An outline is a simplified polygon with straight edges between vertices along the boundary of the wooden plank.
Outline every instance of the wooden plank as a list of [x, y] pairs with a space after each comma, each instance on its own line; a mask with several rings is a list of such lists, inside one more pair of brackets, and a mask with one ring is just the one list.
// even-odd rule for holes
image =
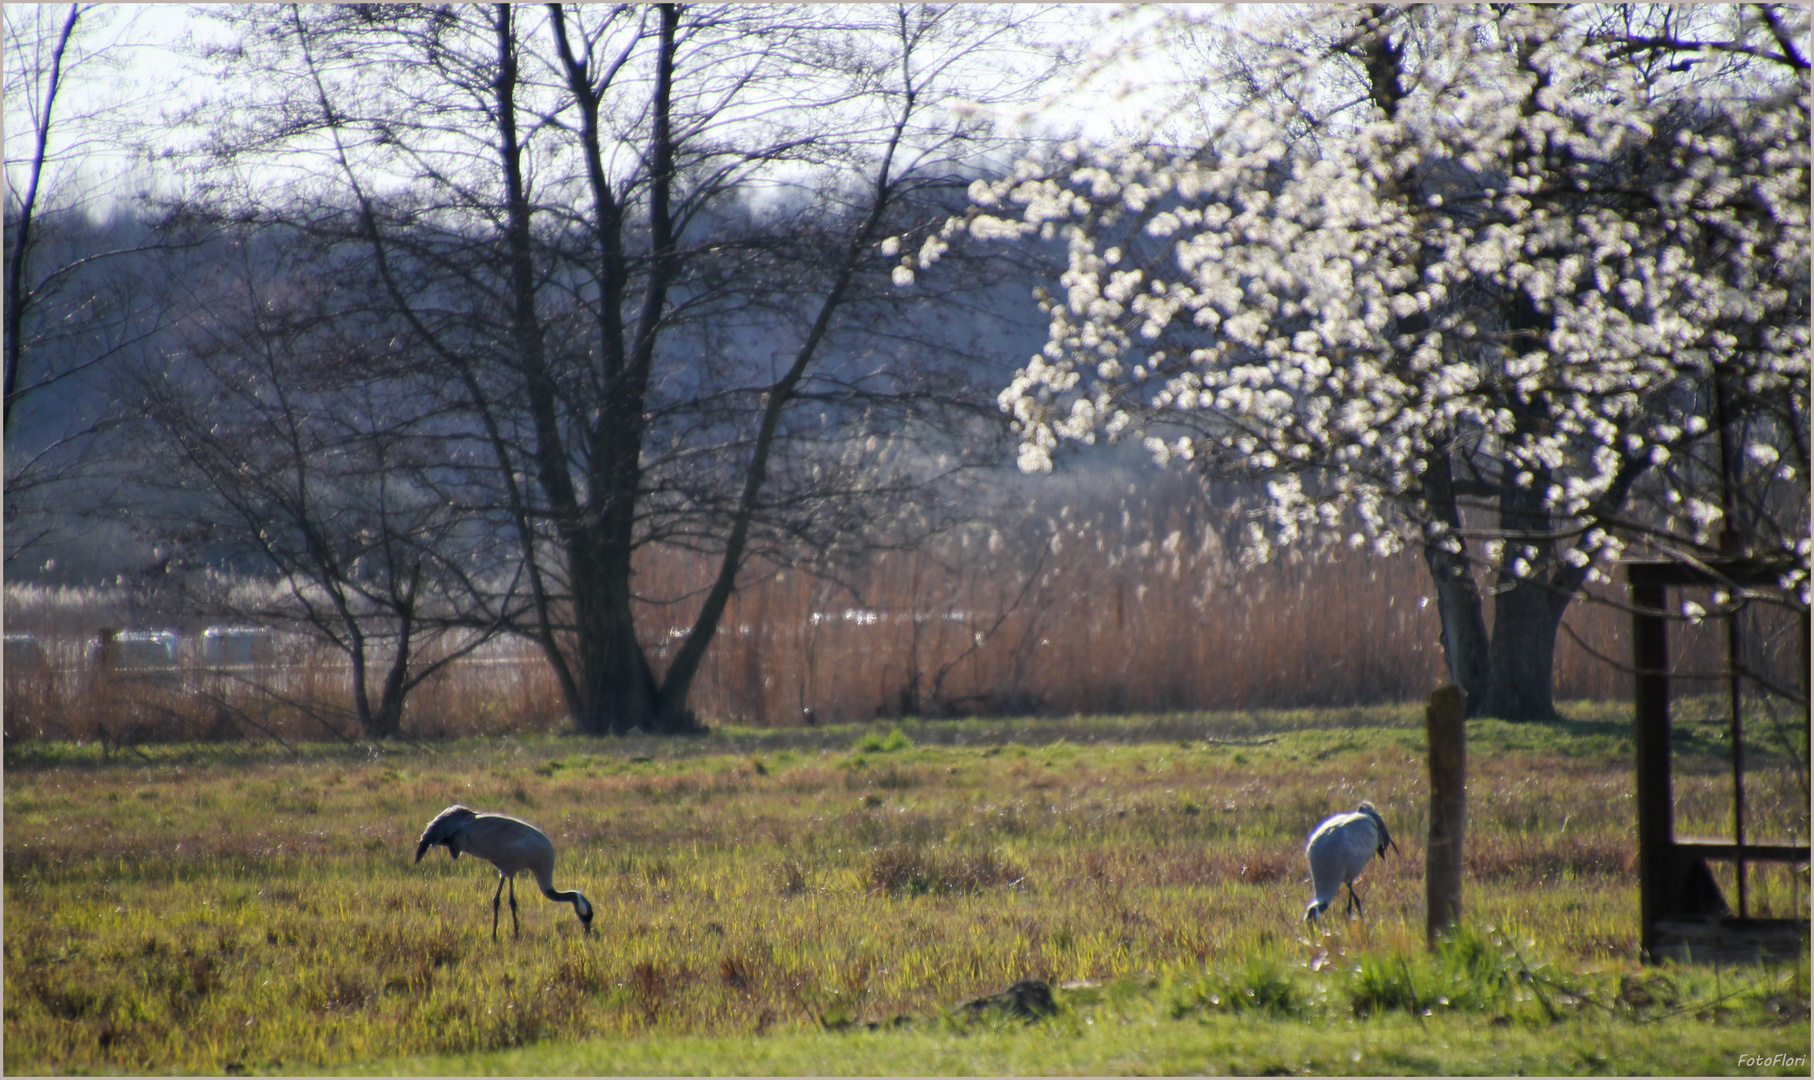
[[1635, 720], [1633, 737], [1639, 855], [1641, 951], [1649, 957], [1657, 943], [1654, 922], [1669, 913], [1675, 889], [1676, 861], [1670, 849], [1673, 839], [1669, 703], [1667, 668], [1667, 622], [1663, 615], [1667, 592], [1661, 584], [1641, 583], [1635, 574], [1631, 581], [1633, 664], [1636, 670], [1634, 694]]
[[[1748, 861], [1810, 862], [1810, 845], [1745, 843], [1742, 847], [1743, 858]], [[1710, 859], [1731, 860], [1739, 858], [1741, 845], [1723, 841], [1680, 840], [1673, 842], [1677, 851], [1687, 855]]]
[[1779, 585], [1782, 575], [1792, 568], [1778, 560], [1748, 558], [1736, 559], [1714, 558], [1704, 561], [1706, 569], [1687, 563], [1670, 560], [1630, 560], [1621, 564], [1626, 570], [1627, 580], [1633, 587], [1708, 586], [1727, 582], [1746, 587], [1773, 587]]
[[1794, 919], [1727, 919], [1702, 920], [1682, 919], [1663, 919], [1656, 928], [1658, 940], [1652, 959], [1670, 959], [1678, 962], [1725, 963], [1754, 963], [1764, 959], [1783, 960], [1807, 955], [1809, 923]]

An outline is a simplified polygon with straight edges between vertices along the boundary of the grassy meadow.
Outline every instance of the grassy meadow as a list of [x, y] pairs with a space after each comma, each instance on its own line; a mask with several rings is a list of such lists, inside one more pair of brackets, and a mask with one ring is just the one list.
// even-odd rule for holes
[[[1809, 967], [1640, 967], [1627, 706], [1575, 704], [1563, 723], [1472, 722], [1465, 929], [1434, 957], [1422, 949], [1422, 854], [1428, 796], [1420, 709], [1414, 706], [1071, 719], [916, 721], [779, 729], [722, 727], [702, 739], [593, 741], [538, 733], [399, 745], [172, 743], [115, 749], [50, 740], [9, 744], [5, 788], [5, 1070], [9, 1073], [454, 1073], [1807, 1073]], [[558, 844], [557, 888], [582, 888], [598, 908], [590, 938], [567, 907], [520, 888], [522, 939], [491, 941], [491, 869], [437, 849], [414, 865], [414, 841], [428, 819], [453, 801], [538, 823]], [[1318, 819], [1368, 797], [1380, 807], [1404, 853], [1373, 864], [1360, 886], [1368, 918], [1307, 927], [1303, 838]], [[1713, 715], [1678, 724], [1678, 817], [1682, 834], [1725, 832], [1726, 762]], [[1808, 801], [1793, 773], [1760, 744], [1746, 782], [1753, 838], [1806, 837]], [[1051, 981], [1059, 1011], [1032, 1024], [962, 1005], [1026, 977]], [[1806, 877], [1754, 868], [1753, 912], [1807, 917]], [[1743, 1059], [1801, 1055], [1757, 1068]]]

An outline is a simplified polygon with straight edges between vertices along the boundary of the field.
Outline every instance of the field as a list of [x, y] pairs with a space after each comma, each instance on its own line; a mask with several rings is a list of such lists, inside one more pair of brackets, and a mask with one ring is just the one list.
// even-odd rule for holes
[[[398, 745], [155, 744], [118, 750], [45, 741], [9, 746], [5, 790], [5, 1068], [8, 1073], [1010, 1073], [1294, 1072], [1807, 1073], [1809, 967], [1640, 967], [1627, 707], [1573, 704], [1564, 723], [1472, 722], [1465, 929], [1435, 957], [1422, 950], [1422, 853], [1427, 793], [1420, 711], [1413, 706], [1089, 719], [919, 721], [787, 729], [721, 728], [703, 739], [594, 741], [537, 734]], [[590, 938], [569, 910], [522, 888], [521, 939], [491, 940], [489, 868], [439, 851], [411, 863], [422, 824], [456, 800], [539, 823], [560, 847], [556, 886], [583, 889], [598, 907]], [[1368, 797], [1380, 807], [1404, 854], [1373, 865], [1360, 887], [1368, 917], [1307, 928], [1302, 838], [1319, 818]], [[1724, 832], [1725, 760], [1713, 720], [1678, 724], [1678, 817], [1683, 834]], [[1747, 780], [1753, 838], [1807, 836], [1807, 799], [1790, 770], [1759, 745]], [[1026, 977], [1051, 981], [1059, 1011], [1034, 1024], [962, 1005]], [[1753, 870], [1753, 909], [1807, 917], [1806, 875]]]

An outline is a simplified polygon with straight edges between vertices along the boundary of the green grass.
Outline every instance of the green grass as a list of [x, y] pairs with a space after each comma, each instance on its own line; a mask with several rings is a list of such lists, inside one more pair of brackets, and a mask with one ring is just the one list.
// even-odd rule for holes
[[709, 1075], [713, 1074], [900, 1075], [1384, 1075], [1565, 1075], [1572, 1074], [1681, 1075], [1753, 1074], [1806, 1075], [1806, 1064], [1764, 1069], [1740, 1067], [1741, 1054], [1806, 1056], [1806, 1024], [1776, 1030], [1695, 1024], [1643, 1025], [1619, 1019], [1566, 1021], [1537, 1028], [1451, 1016], [1420, 1019], [1400, 1015], [1362, 1021], [1286, 1021], [1222, 1014], [1177, 1023], [1160, 1016], [1072, 1009], [1057, 1019], [1022, 1028], [1003, 1025], [977, 1030], [956, 1026], [680, 1040], [640, 1038], [541, 1046], [519, 1051], [382, 1061], [371, 1071], [395, 1075]]
[[[143, 756], [37, 743], [8, 749], [5, 800], [5, 1068], [7, 1072], [825, 1073], [1416, 1072], [1743, 1072], [1737, 1056], [1807, 1048], [1808, 969], [1643, 969], [1636, 963], [1637, 895], [1630, 820], [1629, 725], [1618, 706], [1579, 706], [1554, 724], [1471, 723], [1467, 931], [1435, 958], [1423, 952], [1421, 858], [1428, 797], [1417, 708], [1028, 721], [913, 722], [783, 731], [732, 729], [685, 741], [525, 737], [372, 748], [143, 747]], [[431, 815], [455, 800], [539, 823], [560, 847], [557, 886], [584, 889], [598, 907], [591, 938], [567, 909], [522, 889], [522, 941], [490, 941], [490, 869], [436, 852], [413, 864], [415, 837]], [[1374, 865], [1361, 885], [1369, 919], [1306, 929], [1302, 838], [1319, 818], [1367, 797], [1381, 807], [1405, 854]], [[1720, 757], [1712, 724], [1685, 724], [1678, 752], [1678, 812], [1691, 827], [1719, 829]], [[1791, 776], [1762, 753], [1748, 784], [1753, 836], [1807, 834], [1807, 806]], [[958, 1005], [1025, 977], [1096, 984], [1059, 992], [1060, 1013], [1036, 1024], [966, 1016]], [[1759, 871], [1752, 900], [1806, 918], [1806, 886]]]

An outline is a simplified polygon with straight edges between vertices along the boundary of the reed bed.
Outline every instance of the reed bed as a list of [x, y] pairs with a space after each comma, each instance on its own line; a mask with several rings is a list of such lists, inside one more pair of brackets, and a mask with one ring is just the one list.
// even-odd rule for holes
[[[907, 716], [1046, 715], [1212, 708], [1282, 708], [1414, 700], [1445, 679], [1433, 613], [1420, 606], [1423, 569], [1412, 560], [1340, 556], [1262, 567], [1230, 580], [1161, 541], [1156, 569], [1136, 547], [1128, 559], [1081, 544], [1015, 566], [1004, 558], [957, 562], [933, 553], [886, 553], [864, 567], [854, 587], [795, 569], [768, 569], [736, 594], [694, 689], [693, 706], [709, 723], [781, 726]], [[244, 736], [311, 740], [352, 732], [349, 669], [342, 654], [290, 637], [270, 664], [222, 673], [202, 664], [188, 638], [175, 671], [97, 678], [84, 661], [84, 647], [101, 625], [175, 627], [193, 634], [202, 629], [179, 618], [137, 617], [71, 589], [56, 597], [62, 608], [8, 586], [8, 626], [35, 633], [50, 662], [6, 670], [9, 737], [144, 741]], [[551, 730], [565, 725], [558, 686], [536, 646], [506, 638], [428, 680], [411, 698], [403, 729], [414, 738]], [[1573, 696], [1619, 696], [1621, 675], [1564, 643], [1559, 650], [1558, 686]], [[684, 594], [711, 569], [695, 556], [666, 550], [645, 558], [639, 583], [650, 592]], [[659, 668], [690, 611], [651, 602], [641, 611], [644, 638]], [[1604, 648], [1619, 650], [1620, 620], [1584, 606], [1579, 618]]]
[[[1386, 557], [1341, 547], [1288, 551], [1268, 564], [1244, 568], [1225, 550], [1217, 523], [1198, 502], [1135, 486], [1120, 494], [1046, 511], [1036, 503], [909, 550], [878, 552], [857, 563], [816, 568], [755, 564], [733, 597], [692, 693], [691, 705], [708, 724], [787, 726], [875, 719], [1298, 708], [1417, 701], [1448, 679], [1426, 569], [1414, 551]], [[9, 583], [5, 593], [7, 631], [38, 634], [51, 658], [43, 668], [6, 671], [8, 736], [128, 742], [217, 737], [312, 739], [354, 735], [347, 659], [303, 637], [283, 637], [272, 663], [222, 674], [201, 663], [195, 641], [205, 623], [191, 614], [140, 607], [125, 589], [53, 589]], [[558, 730], [567, 725], [557, 683], [537, 647], [521, 639], [503, 637], [434, 676], [413, 694], [404, 719], [404, 734], [421, 738]], [[1570, 606], [1554, 655], [1557, 699], [1628, 700], [1628, 622], [1619, 587], [1603, 585]], [[650, 547], [637, 562], [638, 630], [658, 670], [668, 662], [717, 566], [709, 558], [673, 548]], [[83, 646], [101, 626], [177, 629], [186, 635], [177, 670], [152, 679], [98, 680], [83, 664]], [[1749, 617], [1746, 640], [1761, 666], [1795, 683], [1806, 656], [1793, 618], [1767, 611]], [[1677, 620], [1672, 639], [1685, 670], [1718, 670], [1724, 658], [1719, 622]], [[447, 643], [421, 643], [423, 661]]]

